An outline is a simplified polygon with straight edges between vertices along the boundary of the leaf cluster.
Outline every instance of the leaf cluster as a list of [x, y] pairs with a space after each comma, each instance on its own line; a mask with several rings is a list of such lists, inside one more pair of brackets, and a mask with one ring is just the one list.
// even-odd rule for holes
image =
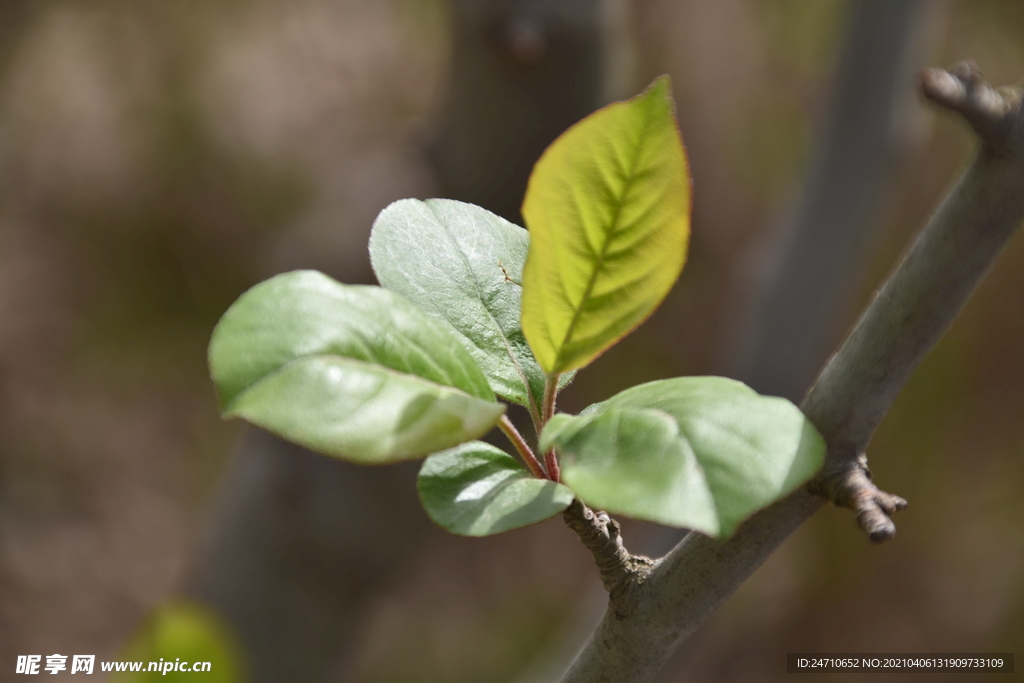
[[[607, 511], [722, 536], [730, 535], [743, 519], [806, 482], [822, 464], [823, 438], [793, 404], [783, 399], [760, 396], [741, 383], [718, 377], [674, 378], [633, 387], [576, 415], [555, 414], [557, 394], [575, 374], [649, 317], [673, 287], [685, 263], [690, 227], [691, 190], [687, 159], [675, 119], [668, 78], [663, 77], [636, 98], [607, 106], [572, 127], [550, 146], [533, 169], [522, 210], [528, 231], [474, 205], [443, 199], [396, 201], [379, 214], [370, 236], [370, 258], [381, 287], [343, 285], [315, 271], [285, 273], [251, 288], [224, 314], [211, 339], [209, 361], [224, 416], [241, 418], [314, 450], [357, 463], [374, 464], [425, 458], [417, 483], [422, 503], [433, 521], [455, 533], [481, 537], [555, 517], [576, 498]], [[513, 427], [499, 398], [526, 407], [536, 430], [537, 451]], [[506, 433], [520, 459], [478, 439], [497, 426]]]

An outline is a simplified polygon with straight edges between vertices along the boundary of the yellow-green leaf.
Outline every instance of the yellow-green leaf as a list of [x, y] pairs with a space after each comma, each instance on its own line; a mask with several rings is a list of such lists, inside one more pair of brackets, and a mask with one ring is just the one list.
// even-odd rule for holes
[[689, 232], [691, 197], [688, 165], [675, 118], [668, 77], [660, 77], [640, 96], [605, 107], [568, 129], [543, 154], [531, 174], [522, 211], [531, 236], [523, 283], [523, 330], [538, 362], [549, 375], [582, 367], [643, 322], [663, 300], [678, 277], [685, 261]]

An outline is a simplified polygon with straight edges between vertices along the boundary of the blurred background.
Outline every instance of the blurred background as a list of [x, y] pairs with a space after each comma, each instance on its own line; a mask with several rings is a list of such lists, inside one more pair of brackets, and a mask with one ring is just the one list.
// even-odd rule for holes
[[[0, 0], [0, 669], [9, 681], [18, 654], [90, 654], [114, 660], [167, 600], [190, 599], [211, 610], [252, 682], [540, 683], [554, 679], [603, 611], [603, 596], [591, 558], [560, 520], [476, 541], [434, 530], [416, 504], [415, 466], [363, 469], [306, 453], [238, 423], [220, 422], [204, 355], [218, 316], [249, 286], [285, 269], [316, 267], [346, 283], [373, 282], [365, 245], [374, 216], [398, 197], [450, 196], [479, 203], [515, 221], [529, 165], [561, 130], [607, 101], [636, 94], [659, 73], [671, 73], [695, 185], [690, 261], [670, 298], [651, 320], [581, 374], [559, 402], [571, 413], [637, 382], [678, 375], [725, 374], [797, 401], [886, 272], [970, 157], [973, 141], [964, 125], [921, 104], [913, 86], [916, 69], [972, 57], [995, 85], [1024, 78], [1024, 4], [993, 0], [449, 0]], [[945, 339], [928, 358], [884, 422], [869, 451], [877, 482], [911, 501], [892, 543], [872, 547], [845, 511], [828, 507], [798, 531], [669, 662], [658, 681], [783, 681], [786, 652], [1009, 652], [1024, 641], [1024, 247], [1018, 238], [1009, 248]], [[631, 550], [660, 554], [680, 533], [630, 522], [624, 532]], [[967, 675], [893, 674], [876, 680], [967, 680]]]

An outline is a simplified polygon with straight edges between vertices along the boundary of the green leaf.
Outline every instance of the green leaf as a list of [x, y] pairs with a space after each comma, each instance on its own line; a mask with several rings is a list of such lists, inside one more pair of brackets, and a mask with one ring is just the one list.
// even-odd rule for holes
[[556, 447], [561, 458], [562, 480], [590, 505], [623, 515], [696, 530], [713, 536], [727, 537], [751, 514], [790, 493], [817, 473], [825, 454], [825, 441], [798, 408], [785, 399], [761, 396], [740, 382], [718, 377], [690, 377], [658, 381], [634, 387], [591, 407], [578, 416], [556, 415], [542, 433], [540, 450]]
[[675, 120], [668, 77], [661, 77], [641, 96], [607, 106], [573, 126], [551, 145], [536, 164], [528, 184], [522, 211], [532, 239], [524, 271], [523, 330], [537, 360], [549, 375], [584, 366], [643, 322], [661, 303], [677, 279], [685, 261], [689, 233], [690, 185], [686, 156]]
[[529, 406], [536, 412], [543, 396], [545, 373], [541, 370], [527, 344], [521, 328], [522, 271], [528, 248], [527, 231], [475, 205], [444, 199], [403, 199], [385, 208], [375, 221], [370, 239], [371, 262], [379, 282], [385, 287], [403, 294], [434, 318], [443, 322], [461, 340], [485, 373], [495, 393], [510, 401]]
[[312, 356], [299, 359], [272, 373], [239, 396], [225, 412], [225, 417], [239, 417], [313, 450], [363, 464], [385, 463], [421, 457], [483, 435], [492, 428], [503, 412], [502, 404], [480, 400], [457, 390], [366, 363], [335, 356]]
[[[122, 683], [201, 681], [212, 683], [239, 683], [244, 680], [241, 650], [234, 636], [220, 619], [210, 611], [197, 603], [175, 600], [159, 606], [135, 635], [120, 656], [123, 661], [144, 661], [142, 672], [113, 673], [110, 680]], [[171, 665], [187, 664], [190, 669], [194, 664], [209, 662], [209, 669], [205, 671], [174, 671]], [[161, 668], [157, 671], [146, 671], [149, 662], [157, 662]], [[99, 672], [98, 663], [94, 668], [94, 674]], [[164, 663], [168, 664], [167, 671], [163, 671]]]
[[472, 357], [448, 331], [401, 296], [378, 287], [343, 285], [313, 270], [281, 274], [248, 290], [225, 314], [212, 335], [209, 353], [210, 366], [225, 417], [240, 417], [311, 449], [361, 463], [379, 463], [416, 458], [479, 437], [490, 429], [504, 412]]
[[573, 492], [564, 485], [532, 477], [528, 470], [512, 457], [494, 446], [481, 442], [473, 442], [427, 457], [419, 473], [418, 487], [423, 506], [432, 520], [444, 529], [457, 534], [471, 536], [486, 536], [537, 523], [553, 517], [566, 508], [574, 498]]

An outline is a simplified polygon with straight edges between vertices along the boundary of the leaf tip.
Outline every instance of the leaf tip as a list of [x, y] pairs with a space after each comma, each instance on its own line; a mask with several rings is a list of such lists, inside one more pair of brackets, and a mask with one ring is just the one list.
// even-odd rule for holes
[[653, 80], [646, 90], [644, 94], [653, 93], [663, 93], [671, 97], [672, 88], [671, 77], [667, 74], [662, 74]]

